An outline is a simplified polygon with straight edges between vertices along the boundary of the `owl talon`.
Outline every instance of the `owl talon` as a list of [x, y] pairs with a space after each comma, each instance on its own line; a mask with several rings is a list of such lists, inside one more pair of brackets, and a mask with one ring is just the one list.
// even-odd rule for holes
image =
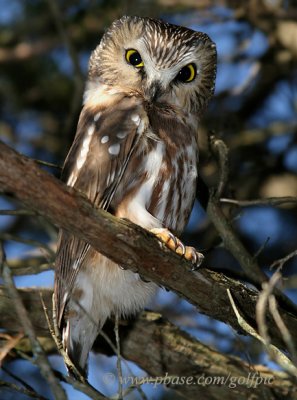
[[185, 256], [186, 251], [186, 247], [184, 245], [181, 241], [178, 241], [177, 246], [175, 250], [176, 253], [182, 256]]
[[149, 230], [162, 242], [170, 249], [179, 255], [183, 256], [186, 260], [191, 261], [192, 265], [192, 271], [196, 270], [201, 264], [204, 258], [204, 256], [200, 253], [193, 247], [189, 246], [186, 246], [166, 228], [154, 228]]
[[204, 259], [204, 258], [203, 254], [199, 253], [194, 247], [187, 246], [186, 248], [186, 252], [185, 257], [186, 259], [191, 261], [192, 263], [192, 270], [194, 271], [199, 268], [199, 267]]

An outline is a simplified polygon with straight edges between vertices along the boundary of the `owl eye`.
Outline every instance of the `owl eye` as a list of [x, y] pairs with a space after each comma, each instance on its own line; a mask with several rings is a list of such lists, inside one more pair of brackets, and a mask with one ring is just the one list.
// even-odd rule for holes
[[182, 68], [177, 75], [175, 79], [178, 81], [185, 83], [188, 83], [194, 80], [196, 76], [197, 72], [196, 65], [192, 63], [190, 63]]
[[140, 55], [139, 52], [133, 49], [127, 49], [125, 57], [127, 62], [133, 66], [137, 68], [140, 68], [144, 66], [144, 64]]

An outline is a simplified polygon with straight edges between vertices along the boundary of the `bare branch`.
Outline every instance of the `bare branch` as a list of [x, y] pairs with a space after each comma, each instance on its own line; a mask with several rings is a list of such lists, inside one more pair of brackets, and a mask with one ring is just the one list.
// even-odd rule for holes
[[27, 396], [33, 398], [40, 400], [49, 400], [44, 397], [38, 394], [34, 391], [27, 388], [22, 387], [17, 385], [17, 384], [0, 380], [0, 387], [6, 388], [10, 389], [10, 390]]
[[[228, 173], [228, 164], [227, 149], [223, 141], [212, 138], [211, 143], [212, 149], [217, 158], [220, 170], [220, 177], [217, 190], [212, 190], [210, 196], [207, 208], [207, 212], [211, 220], [219, 233], [221, 238], [223, 241], [225, 246], [237, 260], [244, 271], [253, 283], [257, 286], [261, 283], [266, 282], [268, 279], [266, 275], [259, 266], [255, 258], [248, 251], [239, 239], [230, 223], [222, 211], [220, 203], [220, 195], [225, 185]], [[288, 298], [275, 287], [275, 291], [284, 304], [296, 312], [296, 307], [289, 298]]]
[[246, 332], [250, 335], [254, 337], [262, 343], [264, 344], [271, 358], [287, 371], [295, 377], [297, 377], [297, 370], [292, 363], [289, 358], [284, 355], [277, 347], [271, 344], [267, 334], [266, 326], [264, 318], [265, 312], [265, 308], [262, 309], [262, 304], [258, 303], [259, 307], [257, 310], [257, 315], [263, 329], [262, 330], [258, 324], [260, 335], [259, 335], [254, 328], [243, 319], [238, 310], [232, 297], [230, 290], [228, 288], [227, 292], [234, 311], [238, 319], [239, 323]]
[[250, 200], [238, 200], [225, 198], [221, 198], [219, 202], [231, 204], [242, 207], [247, 207], [252, 206], [263, 205], [276, 206], [288, 203], [297, 203], [297, 197], [290, 196], [287, 196], [283, 197], [273, 197], [260, 199]]
[[[216, 319], [226, 322], [238, 330], [242, 331], [226, 297], [226, 289], [230, 288], [235, 299], [240, 308], [245, 310], [245, 317], [250, 321], [255, 321], [254, 312], [258, 293], [238, 282], [219, 273], [201, 269], [195, 272], [191, 271], [191, 264], [165, 247], [150, 233], [127, 220], [118, 219], [104, 211], [93, 207], [87, 200], [46, 172], [39, 169], [37, 165], [29, 159], [19, 154], [0, 142], [0, 190], [8, 193], [12, 193], [29, 208], [39, 213], [58, 226], [71, 232], [78, 237], [90, 243], [93, 248], [125, 267], [138, 272], [145, 278], [173, 290], [181, 297], [198, 307], [200, 311]], [[297, 331], [297, 321], [293, 314], [282, 308], [282, 313], [285, 323], [292, 332]], [[284, 346], [279, 330], [271, 322], [270, 326], [270, 335], [278, 346]]]
[[60, 5], [58, 1], [54, 0], [47, 0], [48, 4], [58, 31], [60, 36], [64, 43], [69, 55], [72, 62], [73, 67], [74, 71], [75, 85], [74, 92], [72, 98], [71, 107], [65, 125], [65, 131], [68, 133], [73, 123], [73, 119], [81, 106], [81, 100], [82, 92], [84, 84], [84, 76], [80, 64], [78, 52], [75, 49], [72, 41], [64, 25], [64, 19], [60, 9]]
[[231, 224], [225, 216], [221, 208], [220, 199], [227, 181], [228, 173], [228, 150], [224, 142], [213, 137], [212, 136], [210, 142], [211, 150], [217, 160], [219, 168], [219, 179], [216, 190], [212, 189], [211, 192], [207, 208], [207, 212], [210, 218], [224, 243], [225, 247], [231, 252], [238, 261], [246, 274], [250, 277], [252, 282], [259, 285], [262, 282], [267, 280], [267, 278], [258, 265], [256, 261], [248, 252], [237, 236]]
[[60, 170], [63, 168], [59, 165], [49, 162], [47, 162], [43, 160], [38, 159], [34, 159], [34, 160], [37, 164], [53, 168]]
[[[202, 377], [201, 384], [193, 385], [169, 385], [188, 399], [203, 398], [218, 400], [225, 397], [231, 400], [245, 399], [249, 397], [252, 391], [254, 400], [266, 398], [286, 398], [297, 400], [297, 394], [295, 384], [287, 373], [278, 371], [273, 371], [262, 365], [251, 366], [238, 358], [225, 355], [201, 343], [169, 322], [162, 318], [160, 314], [149, 312], [142, 312], [138, 318], [128, 325], [126, 321], [120, 326], [121, 340], [121, 352], [123, 357], [136, 363], [152, 377], [177, 376], [189, 376], [196, 380]], [[34, 321], [34, 327], [36, 334], [43, 337], [44, 343], [50, 335], [42, 308], [39, 301], [39, 290], [29, 290], [19, 289], [19, 293], [29, 312], [30, 319]], [[12, 331], [17, 331], [22, 328], [19, 319], [10, 312], [8, 305], [10, 301], [3, 297], [0, 289], [0, 311], [4, 321], [2, 326], [8, 327]], [[95, 344], [95, 351], [111, 355], [110, 346], [105, 344], [104, 340], [98, 340]], [[51, 305], [52, 291], [44, 288], [42, 294], [47, 308], [50, 309]], [[221, 379], [221, 384], [207, 385], [202, 385], [203, 377], [217, 377]], [[236, 390], [231, 388], [231, 377], [235, 386], [238, 379], [245, 382], [236, 386]], [[55, 351], [55, 344], [51, 341], [53, 347], [47, 346], [50, 352]], [[59, 374], [59, 378], [69, 380], [69, 383], [74, 384], [70, 379]], [[113, 326], [108, 332], [109, 337], [113, 337]]]
[[25, 332], [28, 336], [30, 340], [33, 352], [36, 359], [36, 363], [39, 367], [41, 372], [44, 377], [48, 382], [50, 386], [55, 399], [60, 400], [66, 400], [67, 398], [64, 390], [54, 375], [50, 365], [39, 342], [35, 333], [34, 328], [25, 308], [21, 298], [15, 286], [10, 269], [6, 263], [4, 253], [2, 248], [0, 249], [1, 255], [1, 268], [2, 276], [6, 286], [16, 312]]
[[269, 310], [273, 317], [275, 322], [279, 329], [282, 335], [283, 339], [286, 344], [288, 350], [292, 356], [292, 360], [297, 368], [297, 356], [295, 347], [293, 343], [292, 336], [289, 331], [284, 322], [279, 312], [277, 303], [274, 295], [270, 295], [268, 300], [269, 302]]
[[278, 267], [280, 269], [282, 269], [285, 263], [287, 262], [294, 257], [296, 257], [297, 255], [297, 250], [294, 251], [290, 253], [286, 256], [280, 259], [275, 261], [271, 264], [270, 269], [272, 269]]
[[[275, 361], [283, 368], [296, 378], [297, 378], [297, 368], [293, 364], [290, 359], [283, 354], [279, 349], [274, 346], [270, 344], [271, 342], [268, 332], [268, 329], [266, 321], [266, 313], [268, 304], [273, 292], [275, 286], [281, 277], [280, 273], [277, 270], [271, 278], [269, 282], [263, 283], [263, 289], [259, 296], [256, 308], [256, 316], [260, 337], [258, 339], [264, 343], [269, 355], [271, 359]], [[289, 350], [293, 344], [291, 338], [286, 337], [289, 341]], [[282, 320], [282, 328], [279, 330], [283, 333], [283, 328], [285, 325]], [[288, 332], [286, 329], [286, 333], [288, 336]], [[295, 351], [293, 351], [293, 355], [295, 355]], [[274, 316], [275, 314], [275, 308], [274, 310]], [[283, 337], [284, 341], [286, 339]], [[279, 319], [276, 320], [279, 322]]]
[[219, 180], [216, 192], [212, 194], [218, 199], [220, 198], [225, 188], [228, 177], [229, 172], [228, 161], [228, 149], [224, 142], [221, 140], [217, 139], [213, 136], [211, 136], [210, 139], [210, 144], [212, 152], [215, 154], [215, 158], [218, 160], [220, 177], [219, 176]]
[[37, 241], [35, 240], [22, 238], [18, 236], [6, 233], [0, 233], [0, 241], [15, 241], [17, 242], [26, 244], [34, 247], [41, 248], [47, 252], [48, 256], [52, 259], [53, 259], [55, 254], [52, 249], [45, 244]]
[[107, 398], [90, 385], [85, 382], [82, 382], [70, 376], [64, 375], [58, 371], [55, 371], [55, 373], [56, 377], [60, 379], [60, 380], [69, 384], [82, 393], [86, 394], [90, 398], [94, 400], [103, 400]]
[[[24, 336], [22, 332], [21, 332], [14, 337], [7, 335], [8, 337], [5, 345], [1, 347], [0, 352], [0, 368], [2, 367], [3, 361], [8, 353], [10, 352], [10, 350], [14, 348], [17, 344], [23, 337]], [[2, 335], [0, 332], [0, 337], [2, 337]]]
[[0, 215], [4, 215], [19, 216], [32, 216], [36, 215], [36, 213], [30, 210], [22, 209], [18, 209], [20, 210], [0, 210]]
[[41, 272], [50, 270], [54, 268], [54, 264], [46, 261], [45, 257], [41, 256], [32, 257], [28, 257], [23, 259], [11, 259], [9, 260], [9, 264], [11, 271], [14, 276], [21, 275], [32, 275], [37, 274]]

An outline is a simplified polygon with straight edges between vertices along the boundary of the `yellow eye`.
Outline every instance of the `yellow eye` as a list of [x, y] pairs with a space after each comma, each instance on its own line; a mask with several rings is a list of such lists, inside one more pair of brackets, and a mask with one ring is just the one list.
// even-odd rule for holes
[[176, 80], [181, 82], [188, 83], [194, 80], [197, 74], [196, 64], [190, 63], [182, 68], [179, 72], [176, 77]]
[[137, 68], [140, 68], [144, 66], [144, 64], [140, 55], [138, 51], [134, 49], [127, 49], [125, 57], [127, 62]]

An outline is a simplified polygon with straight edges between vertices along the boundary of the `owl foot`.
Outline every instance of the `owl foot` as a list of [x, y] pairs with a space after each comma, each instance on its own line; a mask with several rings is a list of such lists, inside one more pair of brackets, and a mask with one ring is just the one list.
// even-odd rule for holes
[[184, 258], [192, 263], [192, 270], [197, 269], [201, 264], [204, 258], [203, 254], [199, 253], [195, 248], [190, 246], [186, 246], [175, 236], [166, 228], [154, 228], [149, 230], [162, 242], [170, 249], [179, 255], [183, 256]]

